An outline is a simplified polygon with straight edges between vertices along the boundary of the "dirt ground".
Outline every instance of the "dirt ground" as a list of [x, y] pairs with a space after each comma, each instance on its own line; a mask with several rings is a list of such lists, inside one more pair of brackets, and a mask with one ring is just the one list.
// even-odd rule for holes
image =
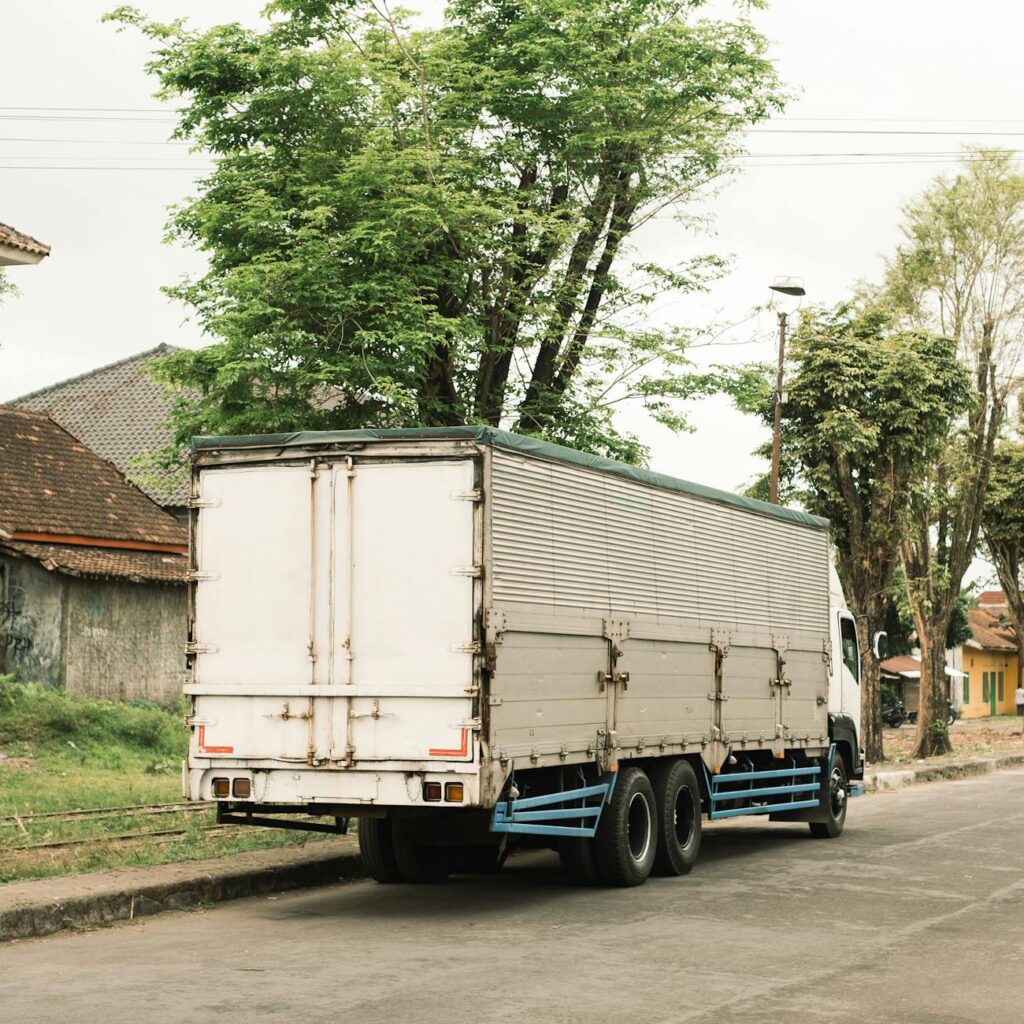
[[[1022, 732], [1022, 720], [1012, 716], [999, 716], [988, 718], [959, 720], [950, 727], [950, 736], [953, 747], [953, 754], [938, 758], [928, 758], [928, 763], [940, 764], [961, 759], [965, 756], [981, 757], [1024, 752], [1024, 736]], [[883, 740], [887, 763], [913, 763], [910, 755], [916, 736], [916, 726], [906, 722], [900, 729], [885, 728]]]

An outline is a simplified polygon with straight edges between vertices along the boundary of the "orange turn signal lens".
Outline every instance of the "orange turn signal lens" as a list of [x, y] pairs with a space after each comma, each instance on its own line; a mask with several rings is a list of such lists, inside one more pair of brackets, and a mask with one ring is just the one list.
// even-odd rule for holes
[[225, 798], [230, 796], [230, 779], [222, 777], [213, 778], [212, 785], [213, 795], [218, 798]]
[[445, 800], [448, 802], [463, 802], [464, 796], [464, 784], [460, 782], [450, 782], [445, 785]]
[[233, 780], [232, 790], [234, 797], [242, 799], [250, 799], [252, 790], [251, 780], [244, 778], [238, 778]]
[[424, 782], [423, 787], [423, 796], [425, 801], [437, 802], [442, 800], [442, 784], [439, 782]]

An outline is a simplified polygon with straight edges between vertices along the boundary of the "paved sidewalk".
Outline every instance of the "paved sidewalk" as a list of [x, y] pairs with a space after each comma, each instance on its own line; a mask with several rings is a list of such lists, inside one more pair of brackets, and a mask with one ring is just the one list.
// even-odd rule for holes
[[993, 771], [1024, 766], [1024, 753], [987, 757], [969, 757], [941, 764], [931, 764], [924, 762], [901, 768], [879, 766], [869, 767], [865, 773], [864, 782], [867, 793], [901, 788], [917, 783], [945, 780], [952, 780], [985, 774]]
[[348, 836], [327, 839], [304, 846], [252, 851], [216, 859], [80, 874], [0, 885], [0, 941], [49, 935], [64, 929], [85, 929], [172, 910], [180, 910], [248, 896], [336, 882], [341, 878], [359, 877], [362, 870], [356, 838]]
[[[66, 929], [86, 929], [173, 910], [187, 909], [243, 897], [333, 883], [342, 878], [359, 878], [363, 872], [355, 837], [347, 836], [328, 839], [300, 847], [253, 851], [218, 859], [82, 874], [0, 885], [0, 942], [48, 935]], [[939, 765], [923, 763], [903, 769], [879, 767], [867, 770], [864, 781], [866, 792], [879, 792], [925, 782], [965, 778], [1003, 769], [1024, 766], [1024, 753], [991, 757], [972, 757]]]

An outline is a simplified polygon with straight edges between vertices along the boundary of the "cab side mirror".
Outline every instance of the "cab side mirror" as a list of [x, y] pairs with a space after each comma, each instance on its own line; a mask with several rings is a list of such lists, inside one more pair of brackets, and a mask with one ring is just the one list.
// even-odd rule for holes
[[883, 631], [879, 631], [874, 634], [872, 641], [872, 649], [877, 659], [881, 661], [888, 659], [888, 640], [887, 633]]

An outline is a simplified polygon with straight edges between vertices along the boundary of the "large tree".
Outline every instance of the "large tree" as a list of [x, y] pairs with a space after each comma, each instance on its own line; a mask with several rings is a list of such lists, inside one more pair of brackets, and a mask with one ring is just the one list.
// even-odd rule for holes
[[1007, 153], [981, 151], [967, 156], [957, 174], [941, 177], [904, 210], [903, 241], [887, 268], [885, 295], [909, 326], [936, 330], [956, 340], [961, 361], [970, 373], [971, 391], [966, 401], [950, 395], [950, 405], [961, 414], [934, 466], [911, 496], [911, 525], [902, 542], [909, 601], [913, 608], [922, 655], [921, 693], [914, 756], [922, 757], [951, 750], [946, 722], [945, 636], [967, 571], [976, 553], [994, 452], [1013, 390], [1024, 336], [1024, 179]]
[[[1019, 644], [1024, 634], [1024, 441], [1015, 438], [1001, 440], [995, 450], [982, 519], [982, 528], [985, 546], [1007, 600], [1007, 613]], [[1024, 658], [1018, 657], [1017, 687], [1021, 686], [1024, 678]]]
[[[969, 388], [952, 340], [928, 332], [898, 329], [887, 312], [844, 304], [834, 310], [810, 310], [803, 315], [790, 350], [782, 428], [783, 495], [831, 521], [836, 564], [850, 607], [857, 619], [863, 671], [861, 690], [862, 738], [868, 760], [884, 760], [881, 730], [879, 665], [871, 644], [874, 633], [885, 628], [888, 596], [900, 558], [900, 544], [908, 510], [909, 494], [942, 446], [959, 402], [963, 402]], [[740, 375], [737, 393], [742, 406], [758, 413], [770, 425], [774, 406], [770, 368], [752, 368]]]
[[148, 20], [129, 7], [110, 17], [142, 28], [155, 45], [149, 69], [181, 110], [177, 136], [212, 154], [217, 167], [173, 214], [169, 234], [207, 253], [208, 273], [168, 290], [189, 305], [215, 345], [174, 355], [163, 369], [168, 380], [198, 396], [178, 408], [178, 434], [336, 427], [474, 423], [504, 425], [636, 461], [646, 455], [635, 439], [615, 429], [612, 412], [622, 401], [637, 400], [669, 427], [682, 426], [680, 402], [705, 383], [687, 370], [685, 329], [661, 329], [644, 311], [660, 293], [698, 289], [722, 267], [712, 256], [669, 267], [641, 261], [630, 248], [631, 236], [663, 209], [686, 219], [687, 203], [727, 170], [746, 127], [779, 108], [783, 99], [762, 38], [745, 17], [745, 3], [726, 21], [703, 17], [704, 0], [449, 0], [442, 29], [415, 31], [382, 0], [276, 0], [260, 31], [225, 24], [204, 32]]

